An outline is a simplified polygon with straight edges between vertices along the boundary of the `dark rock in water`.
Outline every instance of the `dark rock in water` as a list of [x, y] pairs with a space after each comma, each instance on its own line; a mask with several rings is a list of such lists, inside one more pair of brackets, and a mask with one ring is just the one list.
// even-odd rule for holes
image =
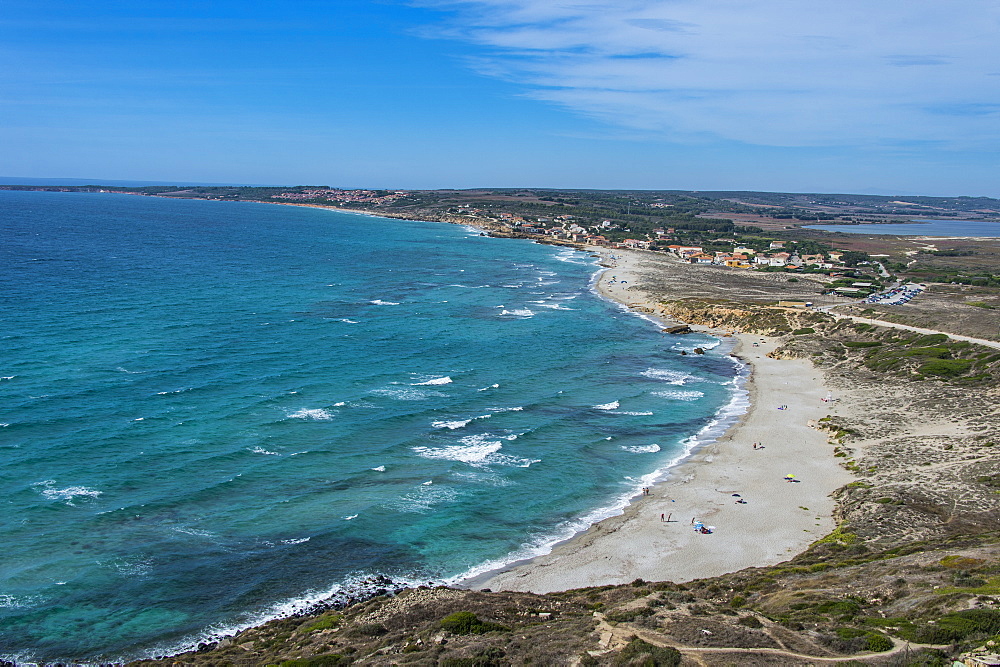
[[687, 355], [687, 351], [685, 350], [681, 350], [680, 353], [682, 355]]
[[702, 348], [698, 347], [693, 350], [695, 354], [697, 354], [701, 355], [705, 354], [705, 350]]
[[687, 325], [677, 325], [679, 326], [668, 327], [661, 330], [665, 333], [672, 334], [683, 334], [692, 333], [691, 328]]

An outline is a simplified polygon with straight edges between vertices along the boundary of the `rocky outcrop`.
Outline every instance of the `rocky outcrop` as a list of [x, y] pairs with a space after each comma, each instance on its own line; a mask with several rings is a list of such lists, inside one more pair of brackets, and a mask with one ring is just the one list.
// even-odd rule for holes
[[804, 327], [818, 319], [826, 319], [825, 315], [808, 311], [745, 303], [727, 302], [715, 303], [689, 299], [662, 302], [658, 314], [673, 320], [690, 324], [728, 330], [738, 333], [748, 333], [764, 335], [782, 335]]

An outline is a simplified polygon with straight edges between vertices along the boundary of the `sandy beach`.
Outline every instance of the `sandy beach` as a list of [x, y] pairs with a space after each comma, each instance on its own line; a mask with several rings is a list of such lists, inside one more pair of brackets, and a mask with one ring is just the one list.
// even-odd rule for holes
[[[638, 579], [681, 582], [785, 561], [834, 529], [832, 492], [852, 480], [852, 475], [840, 466], [825, 432], [815, 428], [816, 421], [843, 408], [838, 401], [827, 402], [828, 391], [821, 372], [804, 359], [773, 359], [766, 355], [777, 347], [778, 339], [738, 333], [735, 353], [753, 369], [747, 385], [752, 406], [723, 437], [698, 449], [645, 495], [637, 496], [621, 515], [606, 519], [542, 556], [476, 582], [476, 587], [541, 593], [581, 587], [626, 583]], [[642, 254], [616, 250], [597, 286], [603, 295], [637, 309], [656, 314], [656, 298], [643, 290]], [[715, 528], [712, 534], [697, 533], [692, 524], [697, 520]], [[710, 331], [720, 336], [729, 332]]]

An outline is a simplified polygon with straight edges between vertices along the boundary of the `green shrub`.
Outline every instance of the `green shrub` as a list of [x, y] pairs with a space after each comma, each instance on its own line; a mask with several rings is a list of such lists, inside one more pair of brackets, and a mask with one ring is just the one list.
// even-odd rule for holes
[[946, 347], [937, 346], [935, 347], [921, 347], [908, 350], [904, 352], [904, 356], [921, 356], [941, 359], [950, 357], [951, 351]]
[[852, 627], [842, 627], [834, 629], [834, 631], [839, 638], [844, 639], [851, 639], [867, 635], [870, 631]]
[[848, 598], [840, 600], [833, 600], [822, 603], [815, 608], [817, 612], [833, 616], [838, 616], [844, 619], [852, 618], [860, 612], [861, 608], [860, 604], [855, 600]]
[[738, 622], [742, 625], [753, 628], [759, 628], [763, 626], [763, 625], [759, 619], [753, 616], [743, 616], [739, 618]]
[[802, 335], [815, 333], [815, 329], [810, 327], [805, 327], [792, 331], [792, 335]]
[[947, 643], [958, 641], [977, 636], [988, 637], [1000, 632], [1000, 610], [988, 609], [972, 609], [947, 614], [939, 619], [935, 625], [929, 625], [919, 628], [917, 634], [918, 640], [922, 643]]
[[362, 624], [350, 630], [351, 636], [368, 637], [377, 637], [387, 634], [389, 631], [384, 625], [376, 623], [370, 623], [366, 624]]
[[925, 375], [932, 375], [942, 377], [954, 377], [965, 373], [972, 365], [971, 361], [964, 359], [933, 359], [920, 366], [918, 371]]
[[302, 628], [302, 632], [314, 632], [333, 628], [339, 625], [343, 618], [342, 614], [332, 613], [320, 617], [312, 623]]
[[481, 621], [473, 612], [457, 612], [447, 616], [440, 621], [440, 627], [445, 630], [454, 634], [468, 635], [469, 634], [482, 634], [493, 631], [509, 631], [510, 629], [505, 626], [487, 621]]
[[919, 346], [932, 346], [939, 345], [947, 341], [949, 337], [945, 334], [930, 334], [921, 337], [912, 342], [913, 344]]
[[642, 667], [675, 667], [681, 663], [681, 653], [672, 647], [660, 647], [636, 638], [629, 642], [614, 659], [612, 665], [638, 665]]
[[474, 657], [460, 658], [448, 658], [441, 660], [438, 664], [439, 667], [500, 667], [511, 664], [508, 660], [504, 660], [505, 652], [500, 647], [492, 647], [478, 652]]
[[339, 654], [318, 655], [310, 658], [289, 660], [280, 663], [280, 667], [337, 667], [351, 664], [352, 660], [345, 656]]
[[615, 622], [631, 622], [639, 618], [650, 616], [655, 614], [655, 609], [646, 607], [634, 609], [613, 612], [609, 612], [606, 616], [607, 620]]
[[866, 649], [873, 652], [883, 652], [891, 650], [894, 646], [893, 641], [887, 636], [879, 632], [871, 632], [865, 635], [866, 643]]
[[846, 341], [842, 343], [845, 347], [852, 348], [868, 348], [877, 347], [882, 345], [882, 341]]

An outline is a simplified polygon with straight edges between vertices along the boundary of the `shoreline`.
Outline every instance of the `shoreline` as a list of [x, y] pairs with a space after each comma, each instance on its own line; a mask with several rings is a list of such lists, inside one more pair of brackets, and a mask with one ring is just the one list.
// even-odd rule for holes
[[[698, 445], [651, 487], [648, 495], [635, 496], [621, 514], [597, 522], [587, 530], [555, 545], [550, 552], [470, 579], [464, 583], [470, 588], [544, 593], [583, 587], [628, 583], [636, 579], [680, 582], [724, 574], [749, 567], [773, 565], [795, 555], [835, 529], [833, 491], [854, 479], [837, 461], [825, 433], [812, 427], [820, 418], [837, 412], [838, 403], [823, 402], [828, 392], [820, 371], [804, 360], [775, 359], [765, 356], [781, 343], [775, 338], [738, 333], [732, 353], [751, 370], [744, 385], [749, 397], [749, 408], [718, 438]], [[655, 299], [641, 290], [640, 254], [616, 250], [619, 261], [601, 273], [595, 286], [601, 295], [642, 314], [659, 319]], [[697, 520], [716, 527], [712, 534], [696, 533], [691, 524]], [[726, 338], [729, 333], [695, 325], [695, 330]], [[796, 482], [785, 481], [786, 474], [795, 475]]]

